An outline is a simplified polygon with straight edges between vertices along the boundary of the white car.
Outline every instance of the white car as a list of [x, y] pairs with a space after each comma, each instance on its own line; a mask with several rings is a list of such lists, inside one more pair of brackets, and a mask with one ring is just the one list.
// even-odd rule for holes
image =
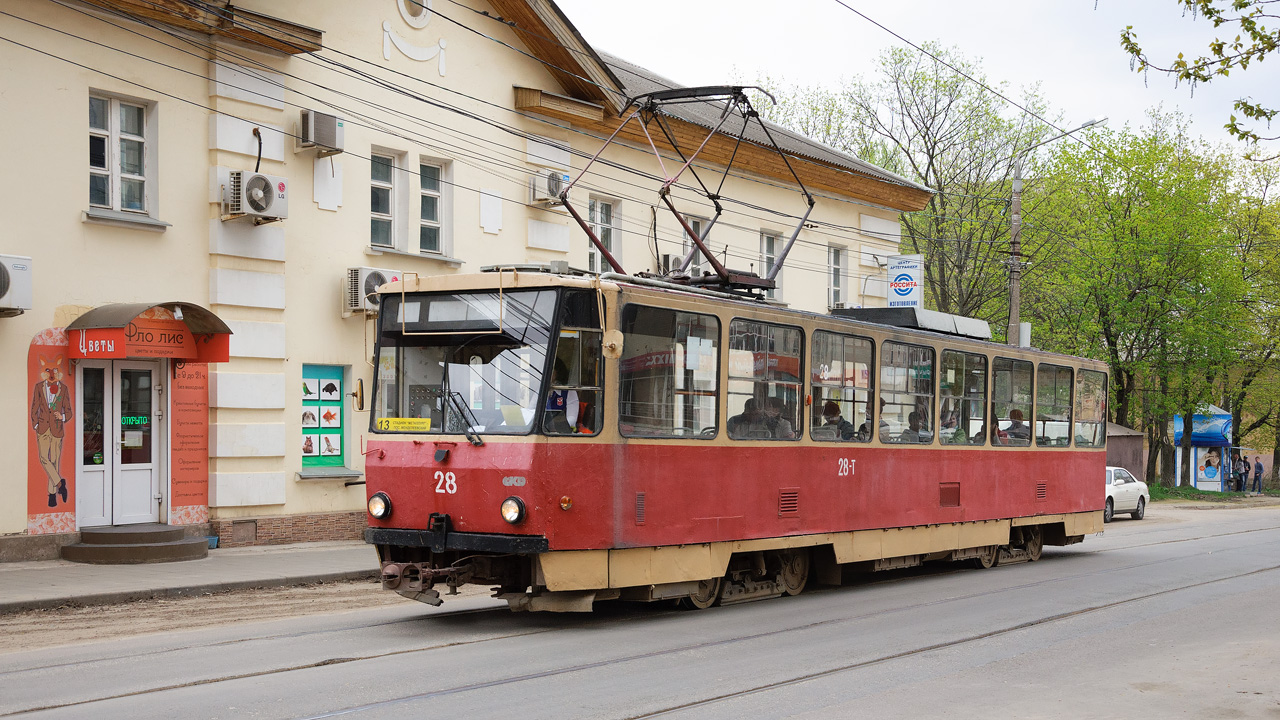
[[1135, 521], [1143, 519], [1150, 496], [1148, 486], [1123, 468], [1108, 466], [1106, 470], [1106, 502], [1104, 510], [1104, 522], [1110, 523], [1117, 512], [1128, 512]]

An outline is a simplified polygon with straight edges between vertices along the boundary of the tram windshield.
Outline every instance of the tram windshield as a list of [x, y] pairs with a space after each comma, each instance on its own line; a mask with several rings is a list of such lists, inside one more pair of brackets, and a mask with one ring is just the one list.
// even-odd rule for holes
[[554, 325], [557, 292], [553, 290], [498, 291], [421, 295], [387, 297], [380, 316], [380, 334], [373, 407], [376, 432], [520, 434], [531, 432], [537, 420], [539, 395]]

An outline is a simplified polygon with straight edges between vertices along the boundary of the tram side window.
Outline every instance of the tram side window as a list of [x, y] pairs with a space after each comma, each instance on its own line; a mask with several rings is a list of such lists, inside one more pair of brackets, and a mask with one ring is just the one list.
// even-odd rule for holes
[[1010, 446], [1030, 446], [1031, 429], [1027, 422], [1032, 412], [1033, 386], [1033, 362], [1004, 358], [995, 358], [993, 362], [992, 427], [992, 444]]
[[932, 442], [934, 424], [932, 420], [934, 352], [932, 348], [885, 341], [881, 346], [881, 392], [879, 436], [882, 443], [928, 444]]
[[596, 293], [590, 291], [570, 290], [565, 293], [561, 309], [560, 328], [554, 357], [543, 422], [544, 432], [550, 435], [583, 434], [597, 434], [601, 424], [600, 400], [602, 395], [601, 360], [602, 337]]
[[962, 445], [985, 445], [986, 430], [987, 360], [983, 355], [944, 350], [941, 357], [940, 387], [939, 436], [941, 444]]
[[730, 323], [728, 402], [728, 435], [734, 439], [795, 439], [800, 437], [801, 373], [802, 331], [798, 328], [737, 319]]
[[1076, 385], [1074, 434], [1076, 446], [1082, 448], [1099, 448], [1105, 446], [1106, 438], [1105, 426], [1107, 391], [1107, 377], [1105, 373], [1086, 370], [1080, 370], [1077, 376]]
[[719, 320], [713, 316], [629, 304], [623, 311], [624, 352], [620, 362], [620, 432], [626, 437], [715, 437], [717, 430]]
[[813, 333], [811, 380], [813, 394], [811, 436], [815, 441], [841, 441], [868, 442], [871, 438], [872, 419], [870, 409], [874, 344], [870, 339], [821, 331]]
[[1037, 384], [1038, 390], [1035, 432], [1037, 445], [1043, 447], [1061, 447], [1070, 445], [1073, 373], [1070, 368], [1041, 363], [1037, 369], [1038, 373]]

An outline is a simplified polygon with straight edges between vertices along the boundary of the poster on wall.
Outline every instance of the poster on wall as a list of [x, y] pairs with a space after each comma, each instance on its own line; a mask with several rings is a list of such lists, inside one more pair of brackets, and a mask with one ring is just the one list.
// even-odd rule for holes
[[209, 440], [208, 364], [175, 361], [172, 365], [171, 400], [171, 492], [169, 525], [187, 525], [208, 522]]
[[923, 279], [923, 255], [898, 255], [888, 257], [887, 275], [889, 282], [888, 307], [923, 307], [922, 283]]
[[67, 334], [63, 328], [51, 328], [36, 335], [29, 346], [27, 382], [29, 401], [27, 408], [26, 434], [28, 455], [27, 469], [28, 475], [27, 527], [30, 534], [74, 532], [76, 528], [75, 495], [75, 372], [70, 363]]
[[302, 467], [345, 467], [344, 435], [346, 430], [345, 419], [346, 409], [343, 404], [343, 378], [347, 368], [339, 366], [315, 365], [303, 365], [304, 391], [302, 406]]

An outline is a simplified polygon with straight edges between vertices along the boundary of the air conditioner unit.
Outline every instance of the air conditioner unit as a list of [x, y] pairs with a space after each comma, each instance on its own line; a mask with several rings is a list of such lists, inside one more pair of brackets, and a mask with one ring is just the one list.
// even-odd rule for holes
[[550, 204], [559, 202], [561, 193], [571, 180], [570, 175], [557, 170], [548, 170], [530, 176], [529, 180], [531, 200], [532, 204]]
[[846, 309], [846, 303], [842, 302], [836, 302], [832, 304], [830, 309], [834, 310], [839, 309]]
[[343, 152], [344, 148], [344, 121], [336, 116], [305, 109], [300, 111], [299, 142], [300, 147], [307, 148], [315, 147], [319, 149], [317, 154], [322, 157]]
[[253, 218], [256, 223], [269, 222], [288, 218], [288, 182], [286, 178], [272, 176], [254, 172], [231, 170], [227, 184], [223, 190], [223, 220], [246, 217]]
[[400, 280], [402, 276], [401, 271], [364, 267], [349, 267], [344, 285], [344, 315], [355, 313], [376, 313], [378, 309], [376, 290], [381, 285]]
[[30, 257], [0, 254], [0, 317], [10, 317], [22, 314], [24, 311], [32, 309], [32, 261]]

